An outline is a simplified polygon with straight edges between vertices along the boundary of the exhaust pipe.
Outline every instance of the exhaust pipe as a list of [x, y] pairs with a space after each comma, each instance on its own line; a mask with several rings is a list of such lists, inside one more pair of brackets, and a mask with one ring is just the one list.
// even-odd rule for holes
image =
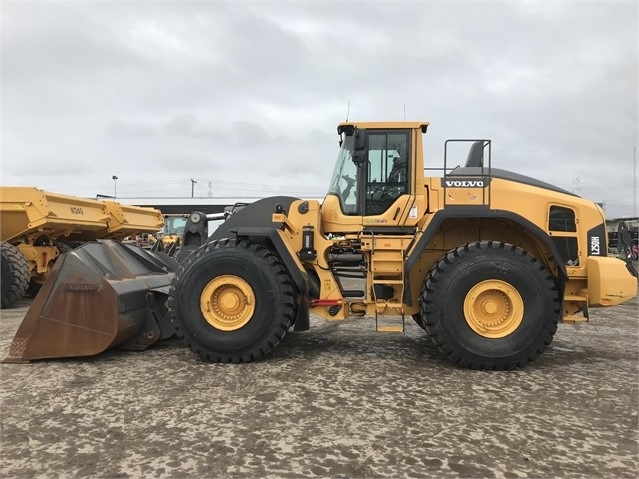
[[37, 359], [92, 356], [112, 348], [142, 350], [174, 333], [169, 322], [165, 302], [178, 263], [163, 253], [153, 253], [132, 245], [125, 244], [112, 240], [99, 240], [84, 245], [60, 257], [33, 302], [17, 331], [8, 355], [2, 362], [19, 363]]

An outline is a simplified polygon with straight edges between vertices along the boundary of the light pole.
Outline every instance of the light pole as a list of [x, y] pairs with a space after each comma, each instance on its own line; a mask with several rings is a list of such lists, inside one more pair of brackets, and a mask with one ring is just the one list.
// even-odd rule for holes
[[192, 183], [191, 192], [191, 196], [193, 199], [194, 195], [194, 184], [198, 182], [194, 179], [190, 179], [191, 183]]
[[112, 178], [114, 181], [114, 198], [117, 198], [117, 184], [118, 176], [114, 175], [113, 174]]

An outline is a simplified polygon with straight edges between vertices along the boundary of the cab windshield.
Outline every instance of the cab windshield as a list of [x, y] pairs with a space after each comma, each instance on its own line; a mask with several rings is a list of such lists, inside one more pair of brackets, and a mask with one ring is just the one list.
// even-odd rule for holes
[[162, 229], [162, 233], [166, 235], [183, 235], [187, 221], [187, 218], [182, 216], [177, 216], [173, 217], [169, 216], [164, 218], [164, 225]]
[[352, 215], [356, 214], [357, 208], [357, 169], [355, 164], [352, 160], [353, 150], [353, 137], [352, 136], [345, 136], [340, 149], [331, 180], [328, 193], [337, 196], [343, 213]]

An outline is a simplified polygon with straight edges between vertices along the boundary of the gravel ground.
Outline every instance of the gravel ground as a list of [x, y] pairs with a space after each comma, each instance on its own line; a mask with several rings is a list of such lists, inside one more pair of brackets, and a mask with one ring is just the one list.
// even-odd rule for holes
[[[94, 358], [0, 365], [1, 426], [0, 473], [2, 477], [82, 478], [91, 477], [217, 478], [300, 477], [639, 477], [638, 396], [638, 299], [615, 308], [592, 310], [590, 324], [560, 325], [552, 345], [531, 367], [513, 372], [480, 372], [460, 369], [445, 362], [420, 329], [411, 322], [405, 334], [375, 333], [371, 317], [336, 324], [313, 317], [311, 332], [291, 333], [266, 361], [240, 365], [205, 364], [174, 339], [145, 352], [110, 351]], [[0, 354], [3, 358], [30, 302], [24, 299], [16, 308], [1, 311]]]

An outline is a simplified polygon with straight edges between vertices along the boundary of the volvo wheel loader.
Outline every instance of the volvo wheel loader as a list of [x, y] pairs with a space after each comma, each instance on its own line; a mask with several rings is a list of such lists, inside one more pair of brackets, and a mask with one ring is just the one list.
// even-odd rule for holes
[[451, 164], [450, 153], [461, 141], [446, 141], [443, 168], [437, 176], [427, 176], [421, 147], [427, 122], [348, 122], [338, 125], [340, 148], [326, 197], [322, 202], [286, 197], [266, 198], [247, 206], [225, 222], [203, 244], [179, 263], [107, 241], [91, 244], [65, 255], [33, 304], [15, 337], [7, 361], [96, 354], [113, 346], [140, 350], [175, 332], [202, 360], [216, 362], [245, 362], [259, 359], [270, 353], [290, 330], [308, 330], [310, 312], [335, 322], [354, 317], [374, 317], [376, 330], [403, 332], [407, 316], [424, 329], [445, 357], [457, 365], [478, 369], [511, 369], [532, 363], [551, 342], [559, 322], [587, 321], [590, 306], [614, 306], [637, 295], [637, 282], [620, 259], [608, 258], [603, 210], [595, 203], [546, 183], [492, 166], [490, 140], [466, 141], [469, 153], [464, 165]]

